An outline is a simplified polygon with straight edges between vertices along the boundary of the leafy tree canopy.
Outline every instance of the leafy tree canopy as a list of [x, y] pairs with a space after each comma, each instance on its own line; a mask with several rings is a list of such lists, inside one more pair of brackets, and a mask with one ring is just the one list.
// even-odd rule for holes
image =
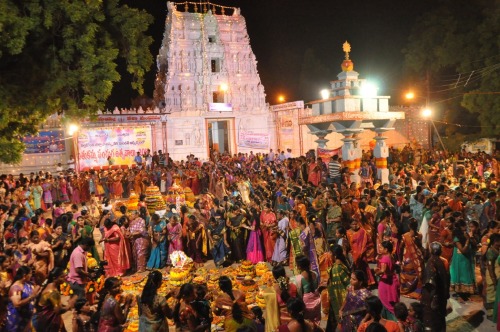
[[119, 4], [119, 0], [81, 0], [73, 1], [51, 0], [2, 0], [0, 7], [0, 161], [8, 163], [20, 162], [24, 146], [20, 141], [21, 136], [36, 133], [38, 125], [44, 121], [46, 117], [56, 112], [64, 112], [65, 118], [76, 119], [95, 115], [98, 109], [104, 109], [104, 103], [111, 93], [113, 84], [121, 79], [116, 67], [118, 58], [123, 58], [126, 63], [126, 68], [132, 77], [132, 86], [139, 94], [143, 93], [144, 76], [154, 62], [149, 47], [153, 41], [151, 37], [144, 34], [153, 20], [152, 16], [143, 11]]
[[485, 136], [498, 135], [500, 131], [500, 79], [499, 75], [500, 67], [500, 26], [497, 21], [500, 16], [500, 7], [497, 1], [479, 0], [475, 1], [459, 0], [441, 0], [441, 6], [430, 12], [426, 13], [419, 19], [410, 36], [408, 44], [404, 52], [406, 69], [422, 79], [429, 71], [431, 79], [430, 86], [432, 99], [446, 101], [444, 106], [447, 121], [464, 124], [463, 129], [467, 129], [467, 125], [477, 117], [480, 134]]

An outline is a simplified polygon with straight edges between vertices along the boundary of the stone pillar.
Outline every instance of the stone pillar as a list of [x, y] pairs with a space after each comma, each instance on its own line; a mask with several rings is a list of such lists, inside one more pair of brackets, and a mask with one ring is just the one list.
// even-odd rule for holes
[[351, 176], [351, 182], [356, 182], [359, 186], [361, 182], [361, 176], [360, 178], [359, 172], [361, 167], [362, 157], [362, 150], [359, 146], [359, 142], [360, 138], [359, 139], [358, 134], [354, 134], [353, 136], [354, 142], [353, 140], [355, 150], [355, 154], [354, 165], [355, 174]]
[[326, 144], [329, 140], [324, 138], [333, 131], [331, 130], [320, 130], [322, 131], [317, 131], [312, 133], [318, 137], [318, 139], [314, 141], [317, 143], [319, 148], [326, 148]]
[[311, 130], [310, 133], [318, 137], [318, 139], [314, 141], [317, 143], [319, 148], [323, 148], [324, 149], [326, 148], [326, 144], [329, 140], [325, 138], [326, 136], [332, 132], [332, 130], [327, 128], [331, 125], [329, 123], [325, 124], [321, 123], [323, 124], [320, 124], [308, 125], [308, 128]]
[[387, 158], [389, 154], [389, 150], [385, 141], [387, 137], [382, 136], [386, 130], [379, 128], [375, 130], [378, 135], [373, 138], [377, 141], [374, 150], [374, 154], [377, 170], [377, 177], [381, 182], [382, 184], [389, 183], [389, 171], [387, 165]]
[[359, 168], [358, 164], [357, 159], [360, 158], [358, 150], [356, 146], [356, 138], [354, 138], [352, 134], [344, 134], [344, 138], [342, 140], [344, 143], [342, 147], [342, 158], [344, 166], [349, 168], [349, 172], [351, 173], [350, 181], [355, 183], [359, 185], [360, 183]]

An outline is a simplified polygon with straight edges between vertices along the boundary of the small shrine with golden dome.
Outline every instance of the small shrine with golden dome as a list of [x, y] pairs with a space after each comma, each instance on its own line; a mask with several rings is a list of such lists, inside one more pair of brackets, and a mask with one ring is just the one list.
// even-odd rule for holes
[[387, 164], [388, 148], [383, 133], [390, 130], [394, 130], [394, 124], [397, 119], [404, 119], [404, 112], [389, 112], [389, 102], [390, 96], [379, 96], [376, 89], [365, 79], [360, 79], [358, 72], [354, 71], [354, 63], [350, 57], [351, 45], [346, 41], [342, 46], [345, 56], [340, 66], [342, 70], [337, 76], [337, 80], [330, 81], [330, 89], [326, 90], [321, 100], [312, 101], [308, 103], [312, 108], [312, 115], [299, 118], [299, 125], [307, 125], [311, 133], [319, 138], [315, 140], [319, 148], [325, 148], [328, 141], [325, 137], [334, 131], [343, 135], [342, 160], [351, 172], [351, 181], [360, 184], [359, 170], [361, 165], [362, 152], [358, 143], [359, 139], [359, 134], [368, 129], [376, 132], [374, 154], [376, 158], [378, 177], [383, 183], [388, 183], [388, 173]]

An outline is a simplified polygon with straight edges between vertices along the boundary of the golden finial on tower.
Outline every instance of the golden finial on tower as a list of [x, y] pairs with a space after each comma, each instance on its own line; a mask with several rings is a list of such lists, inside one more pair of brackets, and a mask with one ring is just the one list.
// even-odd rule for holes
[[345, 59], [348, 60], [349, 60], [349, 54], [351, 51], [351, 45], [346, 41], [343, 45], [343, 50], [345, 53]]
[[346, 41], [343, 45], [343, 50], [345, 53], [345, 59], [342, 63], [341, 65], [341, 69], [344, 71], [352, 71], [354, 67], [353, 66], [353, 62], [350, 60], [349, 55], [350, 51], [351, 53], [351, 45]]

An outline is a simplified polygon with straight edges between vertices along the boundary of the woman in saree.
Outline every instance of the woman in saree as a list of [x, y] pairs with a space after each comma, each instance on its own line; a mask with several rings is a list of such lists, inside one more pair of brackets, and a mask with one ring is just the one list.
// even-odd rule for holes
[[140, 273], [145, 271], [146, 267], [146, 258], [148, 254], [149, 246], [149, 238], [144, 219], [140, 218], [138, 211], [132, 211], [132, 219], [130, 222], [129, 230], [131, 242], [132, 250], [132, 256], [135, 262], [136, 272]]
[[289, 266], [292, 271], [294, 275], [298, 274], [298, 270], [296, 267], [295, 261], [296, 257], [303, 254], [303, 252], [300, 240], [301, 229], [297, 220], [297, 218], [301, 218], [297, 211], [292, 211], [290, 222], [290, 229], [289, 233], [290, 245], [290, 251]]
[[60, 223], [55, 225], [54, 232], [51, 236], [50, 242], [51, 246], [54, 256], [54, 265], [60, 267], [65, 267], [69, 258], [68, 251], [72, 249], [71, 239], [67, 234], [63, 233], [63, 227]]
[[228, 195], [225, 184], [225, 179], [223, 176], [219, 176], [214, 188], [215, 196], [217, 198], [222, 202], [224, 198], [224, 196], [226, 196]]
[[277, 219], [275, 213], [271, 209], [271, 204], [266, 202], [265, 207], [261, 213], [260, 220], [263, 237], [265, 253], [265, 257], [267, 262], [271, 262], [272, 260], [273, 253], [276, 242], [277, 236]]
[[137, 297], [137, 300], [139, 312], [139, 332], [147, 332], [151, 331], [156, 332], [168, 332], [169, 330], [168, 324], [166, 318], [172, 319], [172, 311], [166, 302], [171, 295], [171, 293], [164, 295], [157, 292], [162, 283], [162, 274], [158, 271], [152, 271], [148, 276], [148, 278], [141, 295]]
[[250, 218], [251, 222], [249, 238], [246, 251], [246, 256], [247, 260], [250, 260], [254, 264], [264, 261], [264, 254], [262, 244], [262, 234], [260, 226], [260, 217], [258, 212], [255, 207], [250, 207], [250, 214], [251, 212]]
[[308, 166], [308, 182], [312, 184], [312, 185], [316, 187], [319, 185], [322, 176], [321, 167], [320, 163], [322, 162], [320, 157], [316, 160], [312, 159]]
[[130, 267], [130, 253], [127, 246], [125, 238], [119, 226], [108, 218], [104, 222], [104, 238], [100, 241], [104, 243], [105, 248], [104, 252], [105, 258], [108, 263], [106, 267], [106, 277], [110, 277], [123, 276]]
[[353, 266], [352, 265], [353, 270], [360, 270], [364, 272], [367, 278], [367, 285], [370, 286], [375, 284], [375, 280], [369, 267], [367, 257], [366, 258], [367, 251], [366, 249], [370, 246], [371, 238], [369, 238], [366, 232], [363, 228], [360, 228], [358, 222], [354, 219], [351, 223], [351, 228], [347, 232], [348, 239], [352, 254]]
[[133, 298], [132, 296], [126, 296], [123, 310], [116, 298], [121, 294], [121, 281], [115, 277], [111, 277], [106, 279], [102, 293], [100, 294], [100, 298], [97, 309], [100, 317], [97, 332], [118, 332], [122, 331], [122, 326], [126, 321]]
[[79, 190], [80, 198], [80, 202], [88, 202], [90, 199], [90, 193], [89, 178], [87, 173], [82, 173], [78, 176], [77, 181], [77, 186]]
[[411, 217], [409, 221], [409, 227], [410, 231], [404, 234], [403, 234], [399, 252], [403, 255], [400, 260], [402, 265], [400, 274], [401, 282], [401, 294], [407, 295], [416, 292], [412, 297], [420, 298], [421, 282], [421, 276], [423, 275], [424, 265], [424, 260], [421, 245], [421, 236], [418, 232], [418, 223], [415, 218]]
[[350, 274], [349, 265], [343, 252], [343, 248], [336, 244], [332, 249], [332, 255], [335, 260], [331, 268], [328, 272], [328, 283], [327, 288], [330, 304], [328, 312], [327, 329], [329, 331], [334, 331], [340, 319], [339, 312], [340, 312], [340, 308], [346, 296], [346, 290], [350, 283]]
[[187, 253], [193, 260], [196, 268], [203, 267], [204, 263], [203, 257], [207, 257], [207, 241], [205, 228], [203, 224], [199, 222], [194, 215], [191, 215], [188, 220], [187, 239]]
[[375, 274], [380, 276], [378, 287], [378, 294], [383, 305], [382, 316], [383, 318], [396, 321], [396, 317], [394, 315], [394, 304], [400, 301], [400, 286], [398, 277], [395, 268], [394, 260], [392, 256], [393, 248], [393, 243], [390, 241], [383, 241], [381, 247], [381, 253], [377, 267], [375, 269]]
[[286, 275], [285, 267], [278, 265], [273, 268], [272, 273], [274, 278], [276, 282], [273, 286], [276, 296], [278, 307], [278, 312], [274, 313], [267, 306], [265, 313], [266, 322], [272, 321], [271, 315], [278, 315], [280, 325], [288, 323], [291, 319], [286, 306], [287, 301], [291, 298], [297, 297], [297, 287], [294, 282], [293, 284]]
[[[453, 229], [454, 217], [445, 218], [445, 226], [440, 234], [440, 242], [442, 246], [442, 252], [441, 257], [446, 259], [448, 263], [448, 267], [452, 259], [453, 253], [454, 244], [453, 239]], [[487, 244], [486, 247], [487, 250]]]
[[311, 262], [306, 256], [302, 255], [296, 258], [296, 262], [300, 273], [295, 277], [298, 293], [298, 297], [304, 301], [306, 308], [304, 315], [304, 318], [308, 319], [316, 323], [319, 323], [321, 319], [321, 301], [319, 293], [317, 292], [319, 284], [319, 274], [311, 269]]
[[371, 296], [371, 292], [366, 288], [366, 277], [364, 272], [360, 270], [356, 270], [351, 273], [350, 284], [346, 290], [346, 295], [339, 311], [340, 323], [340, 331], [347, 332], [356, 331], [366, 314], [366, 310], [365, 299]]
[[154, 213], [151, 217], [151, 223], [149, 227], [149, 233], [152, 240], [152, 248], [150, 256], [147, 265], [147, 269], [160, 269], [165, 267], [167, 259], [167, 225], [166, 223], [158, 214]]
[[77, 175], [74, 175], [70, 182], [71, 188], [72, 188], [71, 197], [71, 203], [73, 204], [77, 204], [77, 205], [81, 203], [80, 187], [80, 183], [78, 178]]
[[59, 332], [66, 331], [62, 317], [62, 314], [72, 309], [78, 296], [73, 296], [65, 306], [61, 302], [61, 295], [59, 291], [61, 285], [66, 282], [66, 275], [63, 268], [56, 267], [51, 271], [47, 280], [47, 285], [42, 289], [40, 297], [36, 300], [36, 311], [32, 320], [33, 327], [36, 332], [46, 331], [49, 332]]
[[[72, 232], [73, 244], [75, 248], [83, 238], [93, 238], [94, 227], [88, 224], [82, 216], [77, 217], [77, 224], [73, 227]], [[96, 246], [92, 246], [89, 251], [94, 259], [99, 263], [100, 259], [97, 250]]]
[[178, 215], [174, 215], [170, 218], [170, 222], [167, 225], [167, 230], [169, 245], [168, 250], [167, 261], [167, 265], [171, 265], [170, 255], [175, 251], [183, 251], [182, 240], [182, 226], [179, 222], [179, 218]]
[[225, 261], [229, 251], [229, 245], [227, 239], [227, 234], [224, 220], [216, 217], [211, 217], [209, 221], [208, 231], [208, 235], [210, 244], [210, 248], [212, 256], [217, 267], [221, 266]]
[[30, 238], [31, 242], [30, 247], [32, 253], [35, 257], [35, 261], [33, 265], [34, 271], [34, 276], [37, 284], [41, 284], [47, 278], [49, 273], [54, 267], [54, 256], [52, 251], [51, 246], [48, 242], [41, 240], [38, 231], [31, 231]]
[[299, 228], [301, 231], [299, 238], [300, 240], [300, 245], [302, 249], [302, 255], [304, 255], [309, 259], [311, 266], [311, 270], [315, 272], [320, 279], [320, 274], [318, 261], [314, 239], [312, 232], [312, 226], [307, 226], [303, 218], [299, 218], [298, 221]]
[[309, 224], [314, 240], [318, 262], [318, 266], [320, 273], [320, 279], [324, 281], [328, 280], [328, 271], [332, 266], [334, 262], [331, 251], [326, 247], [328, 247], [323, 227], [321, 223], [315, 221], [315, 218], [310, 218], [310, 224]]
[[232, 283], [230, 278], [226, 276], [221, 276], [219, 280], [219, 286], [221, 291], [215, 301], [215, 311], [220, 315], [224, 316], [224, 329], [228, 332], [236, 332], [241, 327], [250, 327], [252, 331], [256, 331], [254, 319], [255, 317], [252, 311], [248, 307], [245, 301], [245, 293], [239, 290], [233, 288]]
[[67, 188], [68, 183], [65, 178], [64, 176], [60, 176], [59, 182], [60, 192], [60, 196], [61, 194], [60, 200], [63, 202], [67, 202], [69, 201], [68, 190], [68, 186]]
[[390, 222], [390, 213], [386, 210], [385, 210], [381, 212], [379, 223], [377, 227], [377, 253], [380, 257], [382, 249], [382, 243], [385, 241], [392, 241], [392, 232]]
[[177, 301], [172, 314], [176, 332], [205, 332], [210, 329], [210, 322], [202, 319], [201, 315], [197, 309], [196, 302], [196, 294], [194, 285], [190, 283], [186, 283], [181, 286], [176, 297]]
[[34, 206], [32, 207], [36, 210], [42, 208], [42, 201], [43, 189], [41, 185], [40, 186], [40, 181], [37, 179], [36, 179], [31, 189], [32, 191], [33, 200]]
[[277, 237], [275, 245], [273, 252], [272, 259], [273, 264], [286, 264], [288, 260], [287, 244], [289, 224], [289, 220], [287, 216], [287, 212], [282, 210], [278, 210], [278, 216], [279, 220], [276, 231]]
[[34, 307], [33, 303], [41, 291], [39, 286], [35, 286], [31, 283], [32, 275], [32, 269], [26, 266], [21, 266], [16, 273], [13, 283], [9, 290], [9, 302], [7, 306], [7, 319], [5, 325], [5, 331], [27, 332], [32, 330], [31, 323], [31, 319], [34, 311]]
[[191, 178], [191, 188], [195, 196], [200, 194], [201, 190], [201, 179], [202, 175], [200, 171], [198, 170], [193, 169], [189, 174], [189, 175]]
[[[368, 247], [366, 249], [367, 253], [365, 255], [369, 263], [370, 262], [375, 262], [376, 258], [376, 252], [374, 246], [374, 241], [376, 237], [375, 230], [375, 218], [373, 213], [376, 212], [376, 209], [365, 202], [353, 202], [353, 206], [355, 210], [355, 212], [352, 218], [357, 220], [359, 225], [364, 229], [368, 237], [373, 240], [368, 243]], [[371, 209], [374, 212], [370, 212]]]
[[455, 245], [452, 259], [450, 267], [450, 277], [451, 290], [454, 291], [464, 297], [468, 297], [470, 295], [475, 293], [476, 285], [474, 267], [474, 257], [476, 249], [473, 245], [472, 241], [467, 231], [467, 224], [463, 219], [459, 219], [456, 223], [453, 233], [453, 241]]
[[485, 307], [487, 311], [487, 316], [493, 316], [493, 310], [498, 286], [498, 280], [500, 277], [500, 265], [496, 264], [498, 259], [500, 250], [500, 234], [495, 234], [490, 235], [489, 243], [489, 247], [485, 256], [485, 264], [487, 269], [485, 272], [485, 284], [486, 288]]
[[242, 261], [246, 258], [245, 237], [245, 229], [252, 229], [247, 224], [247, 219], [239, 205], [235, 205], [230, 209], [233, 210], [229, 213], [227, 213], [227, 226], [230, 230], [230, 241], [232, 256], [233, 261], [238, 262]]
[[412, 216], [416, 219], [419, 224], [419, 229], [422, 224], [422, 222], [424, 214], [424, 205], [425, 197], [422, 186], [417, 186], [416, 189], [416, 193], [410, 196], [410, 205], [412, 213]]
[[138, 196], [142, 194], [142, 171], [138, 171], [135, 175], [134, 177], [133, 184], [133, 189], [136, 195]]
[[35, 258], [31, 251], [29, 247], [29, 240], [25, 237], [21, 237], [17, 242], [18, 250], [14, 251], [14, 261], [12, 265], [12, 272], [14, 276], [20, 266], [32, 266]]
[[42, 184], [43, 196], [43, 200], [46, 207], [48, 209], [52, 207], [52, 204], [53, 200], [51, 191], [52, 187], [52, 185], [49, 179], [45, 179]]

